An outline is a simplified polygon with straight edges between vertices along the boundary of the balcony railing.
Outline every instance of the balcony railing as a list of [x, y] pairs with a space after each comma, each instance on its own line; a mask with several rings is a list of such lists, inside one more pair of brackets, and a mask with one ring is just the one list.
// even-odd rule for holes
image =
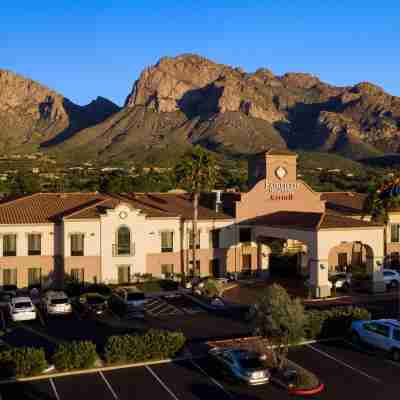
[[134, 242], [130, 244], [129, 248], [122, 248], [121, 246], [119, 249], [117, 244], [113, 244], [112, 247], [112, 253], [114, 257], [123, 257], [134, 256], [135, 254], [135, 244]]

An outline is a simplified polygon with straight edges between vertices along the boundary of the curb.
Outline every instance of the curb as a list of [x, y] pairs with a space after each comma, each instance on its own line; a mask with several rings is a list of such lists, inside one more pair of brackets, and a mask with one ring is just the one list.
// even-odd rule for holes
[[173, 362], [186, 361], [194, 359], [203, 358], [200, 356], [191, 356], [180, 357], [172, 359], [168, 359], [149, 361], [145, 362], [116, 365], [100, 367], [81, 370], [69, 371], [38, 375], [33, 377], [17, 378], [13, 377], [13, 378], [4, 379], [0, 380], [0, 385], [8, 384], [18, 382], [26, 382], [68, 376], [80, 375], [93, 373], [105, 371], [110, 371], [119, 369], [123, 369], [147, 366], [162, 364], [165, 364]]
[[325, 388], [325, 386], [323, 383], [319, 383], [321, 384], [315, 388], [311, 389], [289, 389], [289, 394], [294, 395], [306, 396], [310, 396], [321, 393]]

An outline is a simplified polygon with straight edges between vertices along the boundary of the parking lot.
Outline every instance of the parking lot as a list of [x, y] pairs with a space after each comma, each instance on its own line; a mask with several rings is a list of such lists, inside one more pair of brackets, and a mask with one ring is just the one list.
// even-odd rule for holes
[[[3, 400], [25, 399], [64, 400], [72, 399], [77, 400], [91, 398], [117, 400], [143, 398], [174, 400], [189, 399], [253, 400], [270, 398], [277, 399], [294, 398], [272, 383], [263, 386], [253, 387], [238, 384], [223, 376], [208, 356], [200, 359], [141, 367], [137, 367], [33, 381], [0, 385], [0, 392]], [[393, 362], [382, 355], [373, 354], [368, 350], [361, 350], [344, 341], [334, 341], [291, 348], [289, 355], [290, 359], [316, 373], [326, 386], [325, 391], [314, 398], [323, 399], [345, 399], [355, 397], [366, 399], [389, 398], [397, 398], [400, 386], [398, 379], [400, 365]]]

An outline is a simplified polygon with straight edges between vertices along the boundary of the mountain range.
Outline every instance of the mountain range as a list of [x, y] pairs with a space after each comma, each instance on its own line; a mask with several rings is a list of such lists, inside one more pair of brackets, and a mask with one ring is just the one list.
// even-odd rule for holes
[[245, 156], [271, 147], [297, 149], [335, 153], [356, 160], [400, 152], [400, 97], [392, 96], [376, 85], [364, 82], [351, 86], [338, 87], [321, 81], [318, 77], [304, 73], [288, 73], [279, 77], [263, 67], [253, 73], [214, 62], [197, 55], [185, 54], [173, 58], [163, 57], [153, 66], [144, 69], [134, 84], [122, 108], [101, 96], [86, 106], [79, 106], [52, 90], [36, 82], [5, 70], [0, 70], [0, 153], [30, 152], [39, 149], [69, 160], [91, 159], [105, 161], [114, 159], [161, 162], [174, 158], [195, 143], [228, 156]]

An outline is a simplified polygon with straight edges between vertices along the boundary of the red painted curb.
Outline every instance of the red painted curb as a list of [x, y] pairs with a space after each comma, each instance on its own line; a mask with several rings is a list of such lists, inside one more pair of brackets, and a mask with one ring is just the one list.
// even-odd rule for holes
[[318, 394], [322, 392], [325, 388], [325, 386], [322, 382], [320, 385], [315, 388], [307, 390], [297, 389], [289, 389], [289, 393], [292, 395], [301, 395], [305, 396]]

